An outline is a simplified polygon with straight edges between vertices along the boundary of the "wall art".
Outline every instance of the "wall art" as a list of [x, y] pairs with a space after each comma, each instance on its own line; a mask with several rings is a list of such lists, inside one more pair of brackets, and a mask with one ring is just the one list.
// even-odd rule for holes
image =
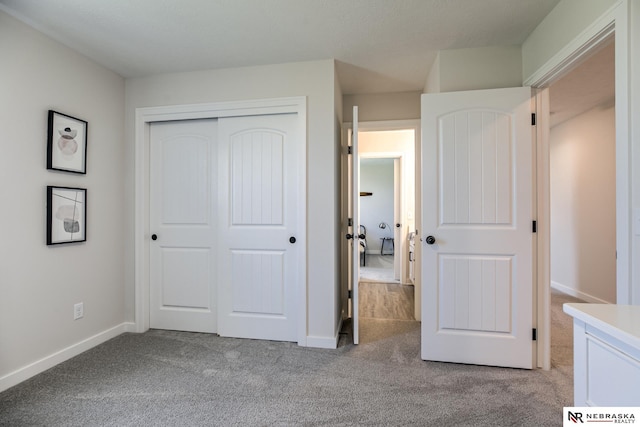
[[86, 241], [87, 189], [65, 187], [47, 186], [47, 245], [51, 245]]
[[86, 174], [87, 144], [87, 136], [88, 124], [85, 120], [78, 119], [49, 109], [48, 116], [47, 169], [63, 171], [81, 174]]

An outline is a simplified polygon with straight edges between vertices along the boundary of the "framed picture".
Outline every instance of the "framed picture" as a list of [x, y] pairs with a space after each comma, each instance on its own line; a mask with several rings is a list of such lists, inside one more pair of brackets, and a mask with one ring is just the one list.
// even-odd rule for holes
[[86, 241], [87, 190], [80, 188], [59, 187], [53, 186], [47, 186], [47, 245], [51, 245]]
[[85, 120], [78, 119], [49, 109], [48, 117], [47, 169], [63, 171], [81, 174], [86, 174], [87, 144], [87, 136], [88, 124]]

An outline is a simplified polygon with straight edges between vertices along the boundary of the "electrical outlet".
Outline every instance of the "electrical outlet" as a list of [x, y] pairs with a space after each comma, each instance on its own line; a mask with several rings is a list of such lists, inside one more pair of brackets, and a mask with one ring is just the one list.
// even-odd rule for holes
[[81, 302], [74, 305], [74, 320], [77, 320], [83, 317], [84, 315], [83, 303]]

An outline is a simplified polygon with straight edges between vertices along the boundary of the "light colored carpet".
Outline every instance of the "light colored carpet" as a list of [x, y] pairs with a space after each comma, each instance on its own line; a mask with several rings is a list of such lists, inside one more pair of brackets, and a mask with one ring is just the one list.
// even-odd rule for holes
[[[362, 319], [362, 344], [353, 346], [346, 324], [337, 350], [304, 348], [292, 343], [223, 338], [214, 335], [153, 330], [143, 334], [123, 334], [0, 394], [0, 426], [11, 426], [370, 426], [557, 426], [562, 424], [562, 407], [572, 405], [572, 367], [555, 361], [552, 371], [509, 369], [420, 361], [420, 324], [412, 320]], [[555, 302], [551, 311], [565, 323], [560, 306]]]

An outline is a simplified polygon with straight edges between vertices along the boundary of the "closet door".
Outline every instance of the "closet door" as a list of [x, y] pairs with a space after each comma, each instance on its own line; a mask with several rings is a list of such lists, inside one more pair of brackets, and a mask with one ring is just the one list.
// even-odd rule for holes
[[289, 341], [297, 341], [297, 294], [304, 283], [297, 283], [299, 262], [302, 258], [304, 241], [301, 234], [305, 224], [298, 224], [297, 208], [306, 201], [299, 199], [299, 185], [304, 185], [303, 165], [299, 165], [297, 154], [305, 140], [297, 133], [298, 119], [296, 114], [273, 115], [223, 118], [219, 119], [219, 268], [219, 304], [218, 333], [223, 336]]
[[216, 246], [218, 221], [217, 216], [217, 120], [186, 120], [154, 123], [150, 126], [150, 235], [150, 328], [213, 333], [217, 331], [217, 307], [216, 292], [217, 265]]

